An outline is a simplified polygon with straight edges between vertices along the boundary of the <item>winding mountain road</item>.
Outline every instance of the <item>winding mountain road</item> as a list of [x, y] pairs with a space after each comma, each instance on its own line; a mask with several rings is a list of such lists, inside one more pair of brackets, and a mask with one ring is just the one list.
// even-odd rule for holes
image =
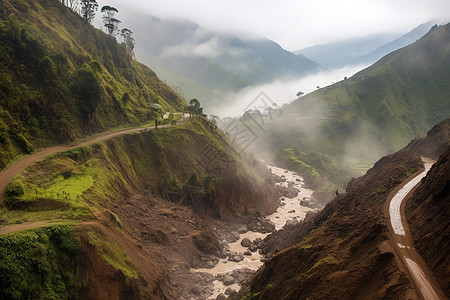
[[[150, 130], [154, 130], [154, 127], [138, 127], [136, 128], [126, 129], [102, 134], [92, 137], [80, 142], [70, 144], [51, 147], [42, 150], [27, 156], [18, 161], [7, 168], [0, 173], [0, 202], [3, 201], [7, 185], [13, 178], [17, 174], [27, 167], [33, 165], [38, 160], [50, 155], [57, 153], [92, 144], [115, 137], [136, 132]], [[44, 227], [49, 226], [52, 222], [43, 220], [42, 221], [28, 222], [20, 224], [8, 225], [0, 228], [0, 235], [18, 231], [27, 229]], [[159, 128], [169, 127], [172, 125], [163, 125], [157, 127]]]
[[389, 230], [390, 240], [395, 253], [409, 274], [409, 277], [416, 289], [417, 293], [422, 299], [429, 300], [447, 299], [447, 298], [437, 283], [431, 271], [414, 247], [413, 238], [406, 221], [404, 205], [408, 196], [420, 183], [422, 178], [424, 178], [432, 166], [433, 162], [428, 159], [422, 159], [425, 161], [424, 165], [425, 169], [421, 172], [416, 174], [409, 180], [396, 190], [394, 195], [390, 197], [386, 203], [385, 210], [386, 217], [389, 219]]

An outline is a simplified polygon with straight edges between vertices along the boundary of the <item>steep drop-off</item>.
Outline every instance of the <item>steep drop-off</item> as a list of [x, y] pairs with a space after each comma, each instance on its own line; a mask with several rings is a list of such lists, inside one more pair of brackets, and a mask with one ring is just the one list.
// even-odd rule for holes
[[[189, 268], [193, 266], [203, 266], [209, 262], [217, 262], [220, 249], [218, 240], [208, 223], [208, 217], [231, 220], [269, 214], [275, 210], [277, 203], [273, 180], [269, 171], [258, 161], [244, 155], [240, 156], [235, 153], [223, 134], [204, 118], [198, 118], [190, 122], [171, 127], [149, 130], [114, 138], [53, 155], [27, 168], [10, 183], [8, 190], [15, 191], [14, 187], [20, 187], [24, 193], [7, 193], [6, 207], [0, 210], [0, 223], [7, 226], [35, 221], [48, 222], [38, 226], [50, 226], [55, 222], [69, 223], [75, 230], [80, 239], [78, 252], [77, 287], [83, 298], [94, 299], [100, 297], [125, 297], [136, 298], [149, 296], [156, 299], [190, 297], [193, 283], [204, 283], [213, 279], [190, 273]], [[8, 236], [14, 237], [21, 232], [12, 232]], [[16, 261], [18, 268], [22, 264]], [[13, 287], [20, 292], [20, 287]]]
[[436, 279], [447, 296], [450, 296], [450, 241], [450, 170], [450, 147], [447, 147], [447, 151], [442, 155], [418, 188], [406, 204], [406, 211], [407, 221], [411, 230], [416, 248], [428, 266], [432, 271]]
[[[299, 224], [268, 236], [264, 242], [264, 251], [270, 255], [276, 253], [257, 273], [246, 288], [241, 290], [239, 297], [247, 296], [253, 299], [358, 299], [362, 298], [379, 299], [414, 299], [418, 298], [404, 268], [397, 261], [389, 242], [388, 228], [383, 213], [383, 207], [387, 198], [393, 190], [410, 176], [422, 168], [421, 157], [410, 147], [384, 157], [376, 163], [364, 176], [349, 182], [346, 193], [337, 197], [315, 216]], [[446, 204], [445, 188], [448, 184], [445, 154], [439, 161], [424, 181], [424, 185], [417, 190], [411, 202], [416, 204], [410, 209], [412, 216], [408, 219], [415, 223], [411, 229], [418, 245], [444, 288], [448, 285], [446, 274], [447, 257], [446, 238], [448, 225], [448, 215]], [[435, 126], [424, 139], [424, 143], [431, 145], [428, 150], [434, 153], [450, 140], [437, 138], [448, 135], [447, 121]], [[436, 213], [436, 223], [429, 220]], [[429, 185], [434, 184], [435, 189]]]
[[133, 60], [123, 44], [119, 44], [114, 37], [109, 36], [85, 22], [80, 16], [56, 0], [33, 1], [29, 0], [4, 0], [0, 5], [0, 168], [4, 168], [10, 160], [17, 156], [51, 144], [72, 141], [83, 136], [103, 131], [113, 127], [135, 125], [154, 119], [157, 114], [150, 106], [156, 102], [166, 110], [183, 110], [185, 102], [165, 84], [159, 80], [155, 73], [143, 65]]

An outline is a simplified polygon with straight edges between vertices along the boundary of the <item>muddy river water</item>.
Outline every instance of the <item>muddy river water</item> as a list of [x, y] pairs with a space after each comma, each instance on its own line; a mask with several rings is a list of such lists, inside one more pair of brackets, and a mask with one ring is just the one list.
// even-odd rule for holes
[[[292, 198], [286, 197], [280, 197], [281, 202], [276, 212], [266, 217], [275, 224], [276, 231], [280, 229], [289, 221], [297, 220], [299, 221], [305, 219], [306, 212], [314, 210], [312, 208], [300, 205], [300, 200], [309, 201], [313, 192], [314, 191], [306, 188], [302, 177], [297, 173], [273, 166], [268, 166], [276, 178], [278, 178], [276, 185], [295, 188], [299, 190], [298, 195]], [[209, 269], [205, 268], [195, 269], [190, 270], [194, 272], [203, 272], [211, 274], [215, 276], [221, 274], [225, 274], [237, 269], [247, 268], [253, 270], [257, 270], [264, 263], [260, 260], [264, 257], [257, 251], [248, 256], [244, 254], [243, 260], [239, 262], [229, 261], [221, 258], [214, 268]], [[243, 253], [247, 251], [247, 247], [241, 246], [241, 242], [245, 237], [252, 241], [258, 238], [264, 239], [269, 234], [257, 232], [248, 231], [240, 235], [239, 241], [229, 244], [230, 252]], [[225, 293], [226, 289], [230, 288], [238, 292], [240, 286], [236, 283], [226, 286], [222, 281], [214, 280], [214, 293], [207, 299], [215, 299], [221, 293]]]

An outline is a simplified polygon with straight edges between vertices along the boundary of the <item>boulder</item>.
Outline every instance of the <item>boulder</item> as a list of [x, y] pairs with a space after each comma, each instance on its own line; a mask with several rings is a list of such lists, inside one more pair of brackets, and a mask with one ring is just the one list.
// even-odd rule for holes
[[241, 225], [243, 226], [240, 226], [237, 232], [240, 234], [243, 234], [247, 232], [248, 230], [246, 225]]
[[198, 295], [202, 293], [203, 291], [203, 287], [198, 284], [194, 284], [190, 290], [192, 293]]
[[223, 281], [224, 285], [228, 286], [233, 284], [235, 283], [235, 279], [231, 276], [230, 275], [226, 275], [223, 277]]
[[215, 264], [211, 261], [210, 260], [206, 262], [205, 267], [209, 269], [211, 269], [215, 267]]
[[233, 289], [229, 287], [229, 288], [226, 289], [225, 292], [226, 295], [234, 295], [238, 293]]
[[220, 293], [216, 298], [216, 300], [225, 300], [228, 298], [222, 293]]
[[241, 242], [241, 246], [246, 247], [247, 247], [251, 246], [252, 243], [250, 239], [246, 238], [244, 238]]

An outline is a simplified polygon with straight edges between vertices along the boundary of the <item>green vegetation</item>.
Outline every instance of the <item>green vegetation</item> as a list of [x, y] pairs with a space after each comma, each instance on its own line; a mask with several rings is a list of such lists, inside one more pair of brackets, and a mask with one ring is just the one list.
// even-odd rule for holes
[[143, 65], [133, 60], [125, 44], [118, 44], [116, 40], [93, 27], [81, 17], [57, 1], [47, 0], [40, 1], [22, 0], [18, 1], [4, 0], [0, 13], [0, 102], [0, 169], [5, 167], [11, 160], [20, 155], [29, 153], [38, 148], [57, 143], [72, 141], [87, 135], [104, 131], [117, 126], [134, 126], [153, 120], [157, 113], [150, 107], [157, 102], [166, 111], [183, 111], [186, 105], [184, 101], [166, 85], [159, 80], [155, 73]]
[[242, 298], [242, 300], [246, 300], [257, 299], [259, 297], [260, 293], [261, 292], [253, 293], [250, 292]]
[[52, 227], [30, 230], [0, 236], [0, 251], [1, 255], [0, 272], [0, 299], [77, 299], [81, 283], [78, 279], [78, 258], [80, 250], [80, 242], [75, 236], [72, 227], [66, 226], [54, 226]]
[[117, 244], [112, 241], [106, 240], [104, 236], [94, 228], [90, 228], [87, 232], [89, 236], [89, 243], [97, 248], [100, 253], [105, 261], [110, 265], [116, 269], [122, 271], [125, 276], [129, 279], [138, 279], [138, 274], [127, 255]]
[[374, 190], [371, 194], [372, 195], [376, 195], [381, 194], [386, 192], [386, 188], [378, 188]]
[[439, 122], [450, 117], [450, 102], [448, 98], [450, 91], [450, 24], [437, 28], [415, 43], [385, 57], [377, 63], [346, 80], [304, 96], [283, 108], [284, 113], [281, 118], [273, 119], [266, 118], [265, 133], [254, 145], [253, 151], [257, 152], [265, 149], [288, 167], [306, 174], [309, 180], [318, 174], [326, 181], [320, 185], [332, 183], [343, 188], [351, 177], [362, 175], [381, 156], [397, 151], [414, 138], [423, 134]]
[[418, 169], [416, 168], [411, 168], [406, 171], [406, 176], [409, 177], [418, 171]]

